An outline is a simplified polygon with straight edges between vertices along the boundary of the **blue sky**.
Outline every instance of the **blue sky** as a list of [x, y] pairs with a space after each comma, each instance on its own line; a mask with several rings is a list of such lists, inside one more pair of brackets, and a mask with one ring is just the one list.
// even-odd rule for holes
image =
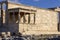
[[[51, 8], [60, 6], [60, 0], [12, 0], [10, 1], [17, 2], [27, 5], [33, 6], [41, 8]], [[0, 0], [1, 1], [3, 0]]]

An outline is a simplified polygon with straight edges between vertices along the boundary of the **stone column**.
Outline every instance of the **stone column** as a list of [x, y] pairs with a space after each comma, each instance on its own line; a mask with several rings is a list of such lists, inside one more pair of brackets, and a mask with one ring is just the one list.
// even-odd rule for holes
[[23, 18], [23, 23], [25, 23], [25, 12]]
[[15, 23], [15, 12], [13, 12], [13, 23]]
[[28, 15], [28, 25], [30, 22], [30, 12]]
[[20, 11], [18, 14], [18, 23], [20, 23]]
[[34, 14], [34, 25], [35, 23], [35, 12]]
[[8, 19], [8, 23], [10, 23], [10, 13], [8, 11], [9, 16]]

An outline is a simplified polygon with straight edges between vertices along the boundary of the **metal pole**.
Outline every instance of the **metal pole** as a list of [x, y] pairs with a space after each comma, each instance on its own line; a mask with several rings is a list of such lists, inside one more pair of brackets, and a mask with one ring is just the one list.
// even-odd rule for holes
[[3, 6], [1, 2], [1, 28], [3, 25]]

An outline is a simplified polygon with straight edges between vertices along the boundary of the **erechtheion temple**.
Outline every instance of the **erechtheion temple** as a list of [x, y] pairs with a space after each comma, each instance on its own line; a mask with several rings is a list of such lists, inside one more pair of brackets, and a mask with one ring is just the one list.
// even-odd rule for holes
[[[60, 18], [59, 20], [60, 15], [59, 15], [58, 11], [46, 9], [39, 8], [31, 6], [29, 6], [17, 3], [5, 1], [1, 1], [3, 2], [0, 2], [0, 31], [3, 32], [19, 32], [23, 34], [24, 35], [34, 35], [47, 34], [60, 34], [59, 30], [60, 32], [60, 30], [59, 27], [60, 29], [59, 24]], [[4, 4], [5, 6], [6, 7], [3, 6]], [[5, 9], [5, 10], [4, 11], [4, 9]]]

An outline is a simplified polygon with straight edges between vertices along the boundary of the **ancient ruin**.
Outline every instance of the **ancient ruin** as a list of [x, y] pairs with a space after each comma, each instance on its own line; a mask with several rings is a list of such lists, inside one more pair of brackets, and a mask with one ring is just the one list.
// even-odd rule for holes
[[[60, 36], [60, 32], [58, 31], [60, 31], [59, 27], [60, 29], [59, 25], [58, 25], [60, 20], [59, 19], [58, 13], [59, 14], [57, 11], [53, 10], [46, 9], [38, 8], [31, 6], [29, 6], [17, 3], [7, 1], [3, 1], [1, 2], [0, 3], [0, 32], [11, 32], [11, 33], [15, 32], [15, 33], [19, 32], [23, 34], [24, 35], [36, 35], [47, 34], [51, 34], [49, 35], [54, 34], [59, 34]], [[6, 7], [3, 6], [4, 4], [5, 6]], [[5, 8], [5, 9], [4, 10], [4, 8]]]

